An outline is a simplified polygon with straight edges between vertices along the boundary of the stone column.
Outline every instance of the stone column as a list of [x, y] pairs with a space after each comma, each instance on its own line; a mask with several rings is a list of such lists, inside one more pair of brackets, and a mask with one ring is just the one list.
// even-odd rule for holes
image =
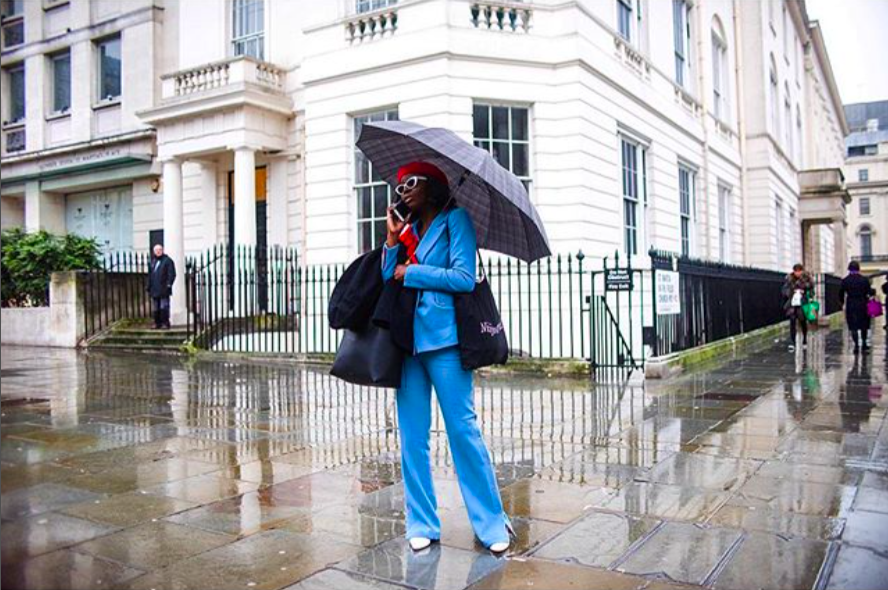
[[838, 276], [844, 276], [847, 270], [848, 259], [847, 250], [847, 223], [843, 220], [833, 221], [834, 247], [834, 262], [835, 266], [834, 273]]
[[64, 197], [60, 195], [44, 192], [40, 186], [40, 182], [35, 180], [27, 183], [25, 189], [24, 222], [26, 231], [36, 232], [42, 229], [55, 234], [66, 234], [65, 205]]
[[163, 211], [164, 251], [174, 262], [177, 275], [171, 300], [171, 324], [180, 325], [186, 322], [186, 286], [183, 223], [183, 205], [182, 162], [175, 158], [170, 158], [163, 161]]
[[254, 148], [245, 146], [235, 147], [234, 178], [234, 219], [228, 221], [234, 224], [234, 243], [235, 269], [234, 308], [237, 315], [246, 316], [251, 314], [250, 303], [255, 300], [248, 291], [251, 280], [245, 285], [238, 284], [243, 271], [247, 277], [253, 270], [254, 251], [257, 239], [256, 228], [255, 154]]
[[243, 146], [235, 148], [234, 179], [234, 241], [236, 245], [256, 246], [256, 204], [255, 181], [255, 150], [250, 147]]
[[203, 229], [203, 250], [208, 250], [214, 247], [218, 242], [218, 208], [217, 185], [217, 170], [215, 162], [203, 161], [200, 164], [201, 191], [202, 197], [201, 201]]

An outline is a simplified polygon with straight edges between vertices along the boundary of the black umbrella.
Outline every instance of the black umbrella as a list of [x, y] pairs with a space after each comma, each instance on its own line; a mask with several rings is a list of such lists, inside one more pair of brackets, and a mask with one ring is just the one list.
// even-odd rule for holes
[[375, 171], [393, 187], [397, 181], [397, 172], [400, 167], [414, 161], [424, 161], [436, 165], [448, 176], [451, 192], [457, 203], [469, 213], [475, 227], [479, 247], [503, 253], [530, 262], [551, 254], [543, 225], [538, 213], [530, 201], [524, 186], [516, 176], [504, 168], [487, 152], [471, 145], [446, 128], [430, 128], [404, 120], [364, 123], [357, 145], [373, 165]]

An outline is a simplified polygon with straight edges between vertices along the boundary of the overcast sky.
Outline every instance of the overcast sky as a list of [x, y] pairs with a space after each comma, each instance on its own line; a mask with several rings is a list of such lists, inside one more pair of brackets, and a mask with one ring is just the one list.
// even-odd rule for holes
[[843, 104], [888, 100], [888, 4], [888, 0], [807, 0], [806, 4], [810, 19], [819, 21]]

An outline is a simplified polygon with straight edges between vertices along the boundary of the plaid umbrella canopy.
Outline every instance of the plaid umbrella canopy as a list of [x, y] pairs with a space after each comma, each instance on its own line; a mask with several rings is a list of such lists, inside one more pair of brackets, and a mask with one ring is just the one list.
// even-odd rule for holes
[[530, 201], [524, 186], [518, 178], [504, 168], [487, 152], [471, 145], [446, 128], [431, 128], [405, 121], [384, 121], [364, 124], [357, 145], [373, 165], [375, 171], [392, 186], [396, 185], [398, 168], [414, 161], [424, 161], [436, 165], [448, 176], [451, 192], [457, 203], [469, 213], [474, 225], [479, 247], [503, 253], [530, 262], [551, 254], [546, 233], [538, 213]]

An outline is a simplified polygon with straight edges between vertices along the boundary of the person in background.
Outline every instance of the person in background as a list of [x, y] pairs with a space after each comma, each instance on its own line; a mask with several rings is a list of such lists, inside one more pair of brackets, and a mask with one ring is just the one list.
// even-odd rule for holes
[[155, 329], [170, 329], [170, 298], [172, 294], [172, 288], [176, 278], [176, 271], [174, 261], [164, 253], [162, 245], [156, 244], [153, 249], [154, 256], [150, 263], [147, 285], [146, 289], [153, 300], [153, 316]]
[[803, 347], [807, 347], [808, 325], [802, 307], [808, 300], [814, 285], [812, 278], [805, 270], [802, 264], [798, 263], [793, 266], [793, 271], [787, 276], [782, 289], [782, 294], [785, 299], [784, 308], [790, 323], [789, 351], [794, 351], [797, 337], [797, 326], [801, 327], [803, 338]]
[[842, 281], [840, 289], [840, 302], [844, 307], [846, 322], [854, 344], [854, 354], [868, 351], [867, 334], [870, 324], [870, 320], [867, 309], [867, 303], [870, 295], [871, 287], [869, 279], [860, 273], [860, 266], [858, 261], [851, 261], [848, 266], [849, 273]]

